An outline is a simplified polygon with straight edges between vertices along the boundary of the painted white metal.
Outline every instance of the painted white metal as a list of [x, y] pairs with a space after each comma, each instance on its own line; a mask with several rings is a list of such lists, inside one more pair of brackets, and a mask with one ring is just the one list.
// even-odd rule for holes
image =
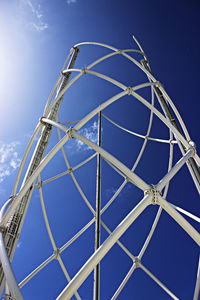
[[[35, 183], [36, 177], [35, 179], [26, 191], [19, 200], [20, 201], [15, 201], [15, 193], [13, 196], [12, 194], [13, 200], [8, 210], [3, 218], [0, 223], [4, 223], [5, 234], [4, 235], [4, 241], [8, 256], [11, 261], [12, 261], [17, 244], [22, 228], [26, 214], [33, 191], [33, 187]], [[31, 160], [25, 174], [22, 184], [22, 190], [28, 180], [32, 176], [39, 165], [44, 155], [49, 139], [51, 135], [52, 127], [50, 126], [42, 126], [41, 133], [39, 138]], [[14, 191], [16, 190], [21, 175], [22, 169], [24, 165], [29, 151], [33, 142], [33, 137], [28, 146], [17, 177], [16, 183], [14, 187]], [[49, 111], [48, 117], [51, 119], [55, 119], [56, 116], [63, 98], [64, 97], [60, 97], [59, 100], [50, 112]], [[62, 81], [59, 86], [57, 93], [58, 96], [67, 83], [70, 77], [71, 73], [69, 72], [67, 76], [63, 77]], [[74, 49], [68, 68], [73, 68], [79, 49]], [[3, 288], [4, 275], [3, 272], [0, 272], [0, 295], [2, 294]], [[34, 136], [36, 134], [39, 128], [36, 128]]]
[[[22, 300], [24, 299], [20, 289], [19, 288], [13, 271], [9, 259], [5, 246], [2, 232], [0, 232], [0, 259], [4, 273], [7, 285], [8, 288], [12, 296], [13, 297], [17, 300]], [[8, 208], [12, 201], [12, 198], [5, 203], [0, 212], [0, 222], [5, 212]]]
[[158, 204], [174, 219], [191, 237], [200, 247], [200, 235], [197, 231], [197, 230], [193, 228], [191, 224], [180, 214], [174, 209], [172, 205], [171, 205], [164, 199], [160, 196], [158, 194]]
[[106, 254], [114, 244], [128, 228], [134, 221], [145, 209], [148, 205], [150, 205], [152, 199], [152, 195], [146, 195], [140, 202], [129, 214], [117, 227], [104, 242], [95, 252], [75, 276], [68, 285], [62, 292], [58, 297], [57, 300], [66, 300], [71, 298], [75, 290], [77, 290], [82, 283], [92, 271], [93, 269]]
[[39, 165], [35, 171], [29, 178], [21, 189], [17, 196], [14, 199], [12, 203], [9, 208], [5, 214], [5, 215], [0, 223], [0, 227], [6, 225], [13, 213], [17, 207], [21, 199], [25, 194], [28, 190], [34, 183], [38, 177], [42, 170], [54, 156], [63, 145], [68, 141], [69, 137], [69, 135], [67, 135], [63, 137], [63, 138], [49, 153], [43, 160], [40, 165]]
[[[135, 136], [145, 139], [158, 142], [165, 143], [170, 143], [170, 140], [161, 139], [157, 138], [154, 138], [147, 136], [142, 135], [127, 129], [122, 126], [121, 126], [109, 118], [104, 114], [102, 114], [109, 122], [113, 124], [117, 127], [123, 130], [124, 131], [129, 133]], [[173, 142], [176, 143], [176, 141]]]
[[144, 265], [139, 262], [139, 264], [138, 262], [140, 268], [150, 277], [160, 286], [163, 290], [175, 300], [179, 300], [179, 298], [174, 295], [162, 282], [147, 269]]
[[98, 154], [96, 153], [95, 153], [89, 157], [85, 160], [80, 163], [74, 167], [72, 167], [69, 171], [69, 169], [66, 171], [59, 174], [55, 176], [50, 178], [43, 181], [42, 180], [42, 185], [49, 183], [59, 178], [68, 174], [72, 171], [74, 171], [82, 166], [88, 162], [92, 159]]
[[136, 269], [137, 267], [135, 263], [133, 263], [133, 264], [129, 271], [120, 285], [111, 299], [112, 300], [118, 299], [117, 298], [124, 287], [133, 273]]
[[76, 240], [80, 235], [84, 232], [95, 222], [95, 218], [94, 218], [89, 222], [76, 234], [66, 243], [60, 248], [60, 253], [61, 253]]
[[[41, 264], [34, 270], [21, 282], [20, 281], [19, 287], [22, 287], [32, 278], [46, 266], [54, 259], [56, 259], [56, 257], [57, 253], [55, 252]], [[90, 222], [83, 227], [80, 231], [65, 244], [59, 249], [60, 254], [61, 253], [77, 239], [83, 233], [94, 223], [95, 219], [93, 218]]]
[[[4, 230], [9, 223], [12, 216], [16, 211], [22, 199], [31, 188], [38, 187], [40, 193], [42, 209], [48, 234], [52, 245], [53, 254], [34, 270], [19, 284], [20, 288], [24, 285], [54, 259], [57, 260], [69, 283], [67, 287], [62, 291], [57, 300], [69, 299], [73, 294], [80, 299], [77, 289], [116, 242], [134, 263], [111, 299], [116, 299], [137, 267], [139, 267], [158, 284], [166, 292], [174, 299], [179, 299], [155, 277], [141, 262], [142, 257], [147, 249], [156, 228], [163, 208], [191, 237], [200, 246], [200, 235], [177, 211], [177, 210], [199, 222], [199, 218], [188, 212], [166, 201], [170, 181], [186, 162], [199, 194], [200, 190], [199, 174], [195, 174], [194, 168], [198, 171], [197, 164], [200, 165], [200, 159], [194, 148], [185, 125], [178, 111], [162, 86], [151, 73], [148, 59], [138, 41], [133, 37], [140, 50], [130, 49], [121, 50], [103, 43], [87, 42], [76, 44], [70, 51], [60, 75], [50, 95], [44, 110], [43, 116], [37, 126], [27, 148], [17, 175], [11, 199], [6, 204], [7, 212], [5, 208], [0, 221], [0, 229]], [[129, 181], [145, 192], [145, 196], [141, 201], [116, 228], [112, 233], [107, 225], [101, 220], [101, 224], [109, 234], [107, 240], [98, 248], [71, 281], [68, 273], [60, 254], [64, 251], [90, 227], [95, 223], [96, 212], [87, 198], [76, 178], [74, 171], [82, 166], [100, 154], [111, 167], [123, 177], [124, 181], [100, 212], [100, 216], [107, 210]], [[99, 113], [112, 104], [128, 94], [131, 99], [139, 101], [148, 108], [150, 113], [148, 127], [144, 135], [129, 130], [103, 115], [106, 119], [121, 130], [144, 139], [143, 143], [136, 160], [130, 170], [123, 163], [108, 152], [85, 137], [78, 132], [89, 121]], [[57, 248], [48, 219], [44, 203], [42, 188], [44, 184], [47, 184], [65, 175], [71, 177], [76, 187], [91, 213], [93, 218], [69, 240], [61, 247]], [[122, 90], [92, 110], [80, 120], [63, 123], [55, 122], [50, 116], [65, 94], [82, 76], [89, 74], [106, 81]], [[169, 152], [168, 173], [153, 187], [145, 182], [142, 178], [135, 174], [135, 170], [143, 155], [149, 140], [157, 142], [169, 144]], [[92, 70], [92, 68], [104, 61], [116, 55], [120, 55], [127, 59], [145, 73], [149, 82], [130, 87], [104, 74]], [[149, 233], [138, 256], [134, 256], [119, 239], [122, 235], [147, 206], [153, 204], [158, 204], [159, 208]], [[26, 176], [17, 195], [18, 185], [30, 150], [37, 135], [44, 126], [52, 126], [58, 129], [59, 142], [54, 147], [38, 165], [30, 176]], [[87, 45], [105, 47], [111, 52], [99, 58], [82, 69], [76, 69], [72, 66], [66, 69], [66, 65], [75, 49]], [[63, 147], [71, 138], [76, 138], [93, 149], [95, 153], [72, 168]], [[18, 299], [23, 299], [12, 270], [4, 245], [4, 236], [0, 232], [0, 256], [9, 290]], [[40, 173], [61, 148], [67, 170], [41, 182]], [[152, 124], [153, 116], [157, 116], [169, 129], [169, 139], [153, 138], [150, 135]], [[173, 147], [177, 143], [183, 156], [172, 168], [173, 154]], [[151, 101], [149, 102], [135, 91], [148, 87], [151, 88]], [[200, 278], [198, 269], [194, 300], [197, 300], [199, 294]], [[72, 73], [76, 74], [72, 80], [61, 85], [62, 76], [68, 76]], [[146, 64], [139, 62], [129, 54], [139, 53], [143, 58]], [[161, 104], [163, 113], [153, 106], [156, 98]], [[168, 116], [173, 114], [180, 125], [182, 132], [176, 125]], [[67, 128], [63, 124], [75, 124], [73, 128]], [[161, 96], [163, 97], [167, 111], [162, 106]], [[65, 136], [61, 138], [60, 130], [65, 132]], [[163, 197], [159, 196], [164, 188]], [[34, 184], [38, 178], [38, 185]], [[52, 100], [55, 93], [56, 97]], [[26, 213], [25, 209], [23, 219]]]
[[97, 152], [101, 154], [101, 156], [110, 162], [125, 174], [130, 180], [133, 184], [137, 186], [144, 191], [149, 189], [151, 187], [147, 184], [138, 176], [129, 169], [122, 163], [109, 153], [102, 148], [98, 146], [94, 143], [88, 139], [84, 137], [77, 132], [73, 130], [73, 137], [75, 137], [92, 148]]
[[55, 253], [53, 254], [49, 257], [35, 269], [24, 279], [19, 283], [19, 287], [21, 288], [22, 287], [31, 279], [40, 271], [46, 266], [54, 259], [56, 258], [56, 254]]
[[141, 260], [149, 244], [155, 230], [159, 220], [162, 210], [162, 209], [160, 206], [159, 209], [156, 215], [156, 217], [153, 224], [151, 229], [149, 233], [141, 250], [138, 256], [139, 260]]
[[[135, 259], [135, 258], [131, 252], [124, 246], [124, 244], [118, 240], [117, 242], [116, 242], [125, 253], [129, 256], [132, 261], [136, 260]], [[105, 225], [105, 224], [101, 219], [101, 223], [102, 225], [109, 234], [110, 234], [112, 233], [110, 229], [109, 229], [107, 225]]]
[[[102, 148], [97, 145], [88, 139], [81, 135], [76, 131], [76, 125], [75, 127], [70, 129], [70, 133], [71, 137], [74, 137], [80, 140], [84, 143], [91, 147], [93, 149], [103, 157], [110, 162], [125, 174], [130, 180], [130, 181], [144, 191], [149, 189], [150, 187], [149, 185], [144, 182], [141, 178], [134, 173], [130, 171], [127, 167], [113, 156]], [[61, 129], [67, 133], [68, 134], [69, 133], [69, 129], [68, 129], [63, 126], [62, 126], [54, 121], [44, 118], [42, 120], [47, 123], [55, 126]]]
[[189, 217], [199, 223], [200, 223], [200, 217], [198, 217], [195, 215], [185, 210], [184, 209], [177, 206], [169, 202], [171, 205], [173, 207], [178, 211]]
[[16, 300], [22, 300], [24, 299], [21, 292], [19, 288], [14, 274], [9, 259], [4, 243], [3, 239], [3, 235], [0, 231], [0, 258], [2, 266], [8, 287], [11, 294]]
[[176, 164], [159, 182], [156, 186], [156, 189], [160, 191], [162, 191], [162, 190], [165, 186], [175, 175], [187, 161], [190, 157], [194, 155], [194, 149], [191, 149], [187, 151], [187, 152]]

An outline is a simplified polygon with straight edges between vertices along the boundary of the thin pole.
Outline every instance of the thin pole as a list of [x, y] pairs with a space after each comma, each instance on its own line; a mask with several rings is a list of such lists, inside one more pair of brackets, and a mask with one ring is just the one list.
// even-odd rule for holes
[[[95, 230], [95, 252], [100, 246], [100, 238], [101, 230], [100, 232], [101, 226], [101, 156], [98, 152], [97, 159], [97, 168], [96, 187], [96, 211]], [[100, 263], [98, 263], [95, 268], [94, 271], [94, 282], [93, 299], [95, 300], [99, 300], [100, 298]], [[101, 147], [101, 110], [98, 115], [98, 146]]]

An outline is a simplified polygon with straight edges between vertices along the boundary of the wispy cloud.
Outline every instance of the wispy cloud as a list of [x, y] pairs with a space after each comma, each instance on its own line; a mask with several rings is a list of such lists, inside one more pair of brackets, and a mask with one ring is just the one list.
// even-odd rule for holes
[[[91, 126], [87, 127], [84, 128], [80, 130], [80, 134], [82, 135], [91, 141], [95, 143], [97, 143], [98, 139], [98, 124], [95, 120], [94, 122]], [[76, 148], [78, 151], [83, 150], [87, 150], [92, 149], [87, 145], [82, 142], [83, 141], [77, 140], [76, 140]]]
[[44, 17], [42, 13], [40, 4], [36, 5], [34, 4], [29, 0], [22, 0], [23, 4], [27, 6], [30, 10], [32, 14], [32, 20], [34, 21], [29, 22], [29, 25], [31, 25], [33, 29], [39, 32], [46, 30], [48, 27], [48, 23], [44, 22]]
[[17, 245], [17, 248], [20, 248], [22, 243], [20, 240]]
[[[119, 199], [123, 199], [123, 201], [129, 201], [129, 200], [131, 196], [132, 194], [133, 196], [134, 190], [133, 185], [131, 183], [127, 183], [124, 187], [119, 193], [116, 198], [119, 200]], [[105, 192], [105, 196], [107, 197], [108, 201], [113, 197], [120, 187], [120, 185], [117, 186], [119, 187], [116, 187], [112, 186], [106, 189]], [[116, 201], [115, 199], [114, 201]]]
[[67, 0], [67, 4], [69, 5], [77, 2], [77, 0]]
[[17, 147], [20, 143], [17, 141], [13, 141], [15, 142], [7, 143], [0, 142], [0, 182], [2, 182], [5, 178], [13, 173], [19, 166], [21, 159], [20, 159], [17, 151], [16, 150]]

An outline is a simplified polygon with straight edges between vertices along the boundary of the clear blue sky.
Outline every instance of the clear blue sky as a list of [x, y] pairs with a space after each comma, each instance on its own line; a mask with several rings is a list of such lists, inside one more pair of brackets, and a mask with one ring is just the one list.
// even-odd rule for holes
[[[162, 83], [178, 109], [198, 150], [200, 146], [199, 133], [199, 98], [200, 42], [199, 37], [200, 21], [199, 17], [200, 7], [199, 0], [172, 0], [166, 1], [152, 0], [128, 1], [112, 0], [60, 0], [56, 1], [38, 0], [0, 0], [0, 153], [0, 203], [3, 204], [11, 194], [18, 166], [30, 137], [43, 111], [46, 101], [57, 78], [70, 48], [78, 42], [87, 41], [95, 41], [109, 44], [121, 49], [138, 48], [132, 39], [133, 33], [141, 43], [149, 59], [153, 75]], [[154, 236], [143, 259], [144, 264], [181, 299], [192, 299], [194, 289], [199, 249], [194, 242], [167, 214], [163, 213]], [[71, 177], [69, 175], [48, 186], [44, 186], [45, 201], [50, 222], [57, 246], [60, 247], [91, 219], [92, 215], [74, 187]], [[52, 248], [44, 225], [38, 190], [33, 195], [13, 264], [19, 282], [39, 264], [52, 254]], [[60, 116], [62, 121], [70, 121], [79, 119], [96, 106], [119, 91], [103, 81], [88, 76], [71, 89], [62, 108]], [[53, 300], [66, 285], [66, 281], [57, 261], [53, 261], [22, 289], [24, 299]], [[131, 265], [131, 261], [116, 244], [102, 262], [101, 266], [102, 278], [101, 299], [110, 299]], [[130, 168], [135, 160], [143, 141], [122, 133], [103, 119], [103, 147], [114, 155]], [[127, 99], [106, 110], [105, 114], [123, 126], [145, 135], [149, 112], [133, 100], [130, 104]], [[136, 171], [146, 182], [156, 184], [167, 171], [168, 146], [149, 143], [142, 160]], [[199, 216], [199, 198], [186, 167], [176, 177], [169, 190], [168, 197], [169, 201]], [[127, 285], [120, 295], [119, 299], [150, 299], [171, 299], [145, 273], [138, 269], [134, 272]], [[94, 227], [91, 227], [71, 246], [61, 255], [72, 278], [94, 250]], [[103, 216], [103, 220], [112, 231], [142, 197], [141, 191], [129, 184]], [[149, 207], [120, 239], [134, 255], [138, 254], [152, 223], [157, 207]], [[128, 85], [134, 85], [147, 81], [143, 75], [119, 57], [110, 63], [101, 64], [98, 70]], [[95, 189], [96, 159], [76, 171], [75, 175], [92, 206], [95, 207]], [[123, 181], [104, 161], [102, 167], [102, 207]], [[85, 146], [73, 140], [65, 148], [72, 166], [94, 153]], [[102, 49], [91, 48], [87, 50], [83, 46], [76, 67], [85, 67], [97, 57], [109, 53]], [[60, 152], [41, 175], [43, 180], [67, 169]], [[81, 299], [92, 299], [92, 287], [93, 273], [79, 289]], [[151, 136], [168, 138], [168, 133], [160, 122], [155, 120]], [[96, 141], [96, 119], [93, 119], [81, 132]], [[54, 132], [48, 150], [59, 140]], [[108, 236], [102, 228], [102, 241]], [[195, 228], [199, 230], [198, 224], [188, 219]], [[174, 162], [181, 156], [177, 150]]]

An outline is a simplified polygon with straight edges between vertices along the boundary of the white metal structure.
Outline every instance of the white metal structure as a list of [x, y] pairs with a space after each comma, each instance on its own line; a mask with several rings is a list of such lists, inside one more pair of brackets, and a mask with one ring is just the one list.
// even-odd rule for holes
[[[1, 294], [5, 285], [4, 299], [23, 299], [21, 288], [53, 260], [57, 260], [68, 282], [66, 286], [57, 296], [57, 300], [70, 299], [74, 294], [77, 299], [81, 299], [78, 289], [94, 269], [94, 286], [93, 299], [100, 299], [100, 271], [99, 264], [104, 257], [116, 243], [132, 261], [131, 267], [111, 298], [117, 299], [134, 272], [138, 267], [151, 278], [173, 299], [179, 299], [179, 295], [176, 295], [143, 264], [142, 260], [156, 229], [158, 222], [163, 211], [170, 215], [183, 230], [200, 246], [200, 234], [188, 221], [183, 215], [188, 216], [200, 224], [200, 218], [181, 208], [168, 202], [167, 194], [170, 182], [182, 167], [186, 164], [198, 191], [200, 194], [200, 174], [199, 169], [200, 159], [183, 121], [174, 104], [159, 81], [152, 75], [147, 57], [137, 40], [133, 38], [140, 50], [121, 50], [104, 44], [93, 42], [86, 42], [75, 45], [71, 50], [67, 58], [61, 73], [46, 104], [44, 112], [27, 147], [19, 169], [11, 197], [1, 209], [0, 218], [0, 257], [2, 265], [1, 272]], [[65, 242], [62, 247], [58, 247], [52, 233], [45, 206], [43, 194], [43, 187], [66, 175], [71, 177], [83, 200], [93, 216], [89, 222], [70, 239]], [[39, 189], [42, 210], [47, 230], [54, 253], [44, 261], [18, 284], [16, 280], [9, 259], [12, 261], [22, 228], [30, 200], [34, 189]], [[71, 87], [76, 85], [80, 78], [89, 74], [108, 82], [121, 90], [117, 93], [90, 111], [78, 121], [72, 121], [64, 124], [58, 121], [58, 114], [64, 94], [66, 98]], [[117, 128], [138, 138], [143, 139], [143, 143], [137, 158], [132, 168], [128, 168], [123, 162], [103, 148], [101, 141], [101, 124], [103, 118]], [[150, 115], [146, 134], [135, 132], [120, 125], [105, 114], [104, 110], [126, 96], [135, 99], [149, 109]], [[140, 176], [136, 174], [135, 170], [142, 158], [147, 145], [149, 141], [157, 143], [169, 144], [169, 151], [168, 170], [157, 184], [149, 184]], [[135, 186], [144, 193], [144, 197], [140, 201], [118, 225], [112, 233], [101, 218], [105, 212], [113, 203], [126, 186], [128, 182]], [[95, 225], [94, 252], [80, 269], [75, 276], [71, 279], [63, 260], [61, 254], [89, 228]], [[146, 75], [147, 82], [133, 86], [128, 86], [111, 77], [94, 70], [94, 67], [115, 56], [119, 56], [133, 64]], [[134, 256], [119, 239], [142, 213], [150, 205], [157, 205], [159, 208], [152, 226], [138, 255]], [[85, 195], [75, 176], [74, 172], [90, 161], [97, 156], [97, 173], [96, 208], [93, 207]], [[101, 160], [105, 161], [123, 178], [123, 182], [102, 208], [101, 201]], [[94, 154], [72, 168], [64, 148], [65, 144], [73, 138], [77, 139], [94, 150]], [[74, 66], [79, 49], [86, 46], [94, 46], [107, 48], [108, 53], [83, 68], [74, 68]], [[49, 179], [42, 181], [40, 176], [42, 171], [54, 157], [59, 150], [62, 150], [67, 170]], [[81, 130], [94, 116], [98, 116], [98, 144], [81, 134]], [[151, 137], [151, 132], [153, 117], [159, 118], [169, 130], [169, 139]], [[43, 157], [51, 135], [52, 128], [58, 129], [59, 142]], [[39, 133], [39, 138], [20, 188], [19, 183], [24, 172], [25, 164], [34, 142]], [[197, 300], [199, 295], [200, 281], [200, 271], [198, 270], [193, 300]], [[151, 89], [151, 101], [145, 99], [139, 92], [146, 88]], [[173, 165], [174, 146], [180, 149], [181, 158]], [[108, 238], [101, 244], [101, 226], [108, 232]], [[135, 54], [140, 57], [141, 61], [133, 57]], [[156, 101], [160, 106], [160, 110], [155, 106]], [[69, 127], [72, 122], [74, 127]]]

